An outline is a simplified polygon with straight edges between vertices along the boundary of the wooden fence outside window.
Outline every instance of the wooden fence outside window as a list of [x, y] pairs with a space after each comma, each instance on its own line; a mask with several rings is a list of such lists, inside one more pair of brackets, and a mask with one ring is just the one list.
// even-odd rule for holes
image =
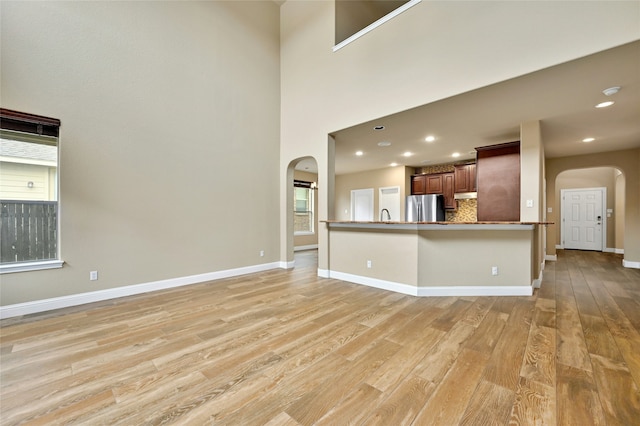
[[58, 201], [22, 201], [0, 200], [1, 209], [0, 216], [0, 263], [9, 263], [57, 259], [57, 223]]

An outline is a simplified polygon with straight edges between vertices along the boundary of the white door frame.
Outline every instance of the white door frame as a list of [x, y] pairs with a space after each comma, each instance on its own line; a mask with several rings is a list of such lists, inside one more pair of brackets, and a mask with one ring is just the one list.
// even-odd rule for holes
[[400, 195], [400, 186], [391, 186], [389, 187], [380, 187], [379, 190], [378, 201], [379, 199], [379, 215], [382, 216], [382, 209], [385, 208], [390, 212], [391, 220], [396, 222], [401, 221], [402, 215], [402, 211]]
[[565, 245], [565, 232], [567, 232], [565, 225], [565, 215], [568, 213], [564, 207], [565, 197], [566, 193], [581, 191], [600, 191], [602, 196], [602, 202], [600, 215], [602, 219], [601, 240], [601, 251], [605, 251], [607, 242], [606, 238], [607, 232], [607, 215], [605, 215], [607, 203], [607, 187], [598, 187], [596, 188], [573, 188], [561, 189], [560, 193], [561, 199], [560, 198], [561, 214], [561, 235], [562, 241], [561, 248], [564, 249]]
[[356, 200], [359, 196], [363, 196], [368, 197], [369, 201], [366, 206], [370, 217], [367, 218], [368, 221], [374, 221], [374, 188], [368, 188], [366, 189], [359, 189], [351, 191], [351, 198], [350, 202], [351, 208], [351, 221], [361, 220], [364, 218], [356, 219], [356, 211], [357, 213], [356, 204]]

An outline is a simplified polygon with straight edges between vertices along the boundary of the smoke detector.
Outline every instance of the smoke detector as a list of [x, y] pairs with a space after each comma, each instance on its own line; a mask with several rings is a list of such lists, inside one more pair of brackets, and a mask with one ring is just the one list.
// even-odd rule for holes
[[620, 89], [620, 87], [619, 86], [615, 86], [613, 87], [608, 88], [604, 90], [603, 89], [603, 93], [607, 96], [610, 96], [616, 94]]

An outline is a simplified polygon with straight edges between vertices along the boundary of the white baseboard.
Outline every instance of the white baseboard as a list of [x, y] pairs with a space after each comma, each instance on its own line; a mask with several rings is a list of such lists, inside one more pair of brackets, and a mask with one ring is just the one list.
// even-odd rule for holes
[[603, 251], [606, 253], [624, 254], [624, 249], [619, 249], [611, 247], [607, 247], [606, 249], [602, 250]]
[[232, 277], [274, 269], [282, 268], [281, 261], [208, 273], [157, 281], [78, 294], [15, 304], [0, 307], [0, 319], [8, 318], [53, 310], [134, 295], [172, 288]]
[[543, 262], [541, 271], [540, 272], [539, 277], [532, 282], [532, 287], [535, 289], [539, 289], [541, 286], [543, 278], [544, 262]]
[[[606, 252], [607, 252], [619, 254], [624, 254], [624, 249], [614, 248], [605, 248], [601, 251]], [[564, 249], [563, 245], [556, 245], [556, 249]]]
[[322, 278], [329, 278], [329, 270], [323, 269], [318, 268], [317, 271], [317, 276], [321, 277]]
[[284, 269], [293, 269], [295, 266], [295, 261], [288, 261], [290, 262], [285, 261], [281, 261], [280, 263], [279, 261], [279, 268]]
[[612, 248], [606, 248], [602, 250], [604, 251], [603, 252], [613, 253], [618, 254], [624, 254], [624, 249]]
[[367, 286], [395, 292], [409, 295], [418, 296], [417, 291], [418, 287], [405, 284], [378, 279], [330, 270], [329, 273], [329, 278], [365, 285]]
[[334, 271], [329, 271], [329, 277], [332, 278], [376, 288], [414, 296], [426, 297], [443, 296], [531, 296], [533, 293], [533, 286], [446, 286], [420, 287], [394, 282], [356, 275]]
[[318, 249], [318, 245], [316, 244], [312, 244], [314, 245], [310, 245], [296, 246], [294, 248], [294, 252], [297, 251], [302, 251], [309, 250]]
[[545, 255], [545, 260], [552, 261], [557, 261], [557, 255]]
[[623, 259], [622, 263], [624, 267], [629, 268], [640, 269], [640, 262], [632, 261], [628, 261], [624, 259]]
[[502, 296], [533, 296], [533, 286], [447, 286], [441, 287], [418, 287], [418, 296]]

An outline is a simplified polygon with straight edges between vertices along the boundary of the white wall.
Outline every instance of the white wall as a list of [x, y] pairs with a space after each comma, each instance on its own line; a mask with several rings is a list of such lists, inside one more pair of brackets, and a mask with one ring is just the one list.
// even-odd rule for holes
[[[280, 69], [279, 62], [279, 6], [273, 2], [2, 2], [0, 18], [2, 107], [61, 119], [60, 148], [61, 255], [66, 264], [62, 269], [2, 275], [1, 304], [5, 305], [237, 268], [277, 261], [279, 244], [278, 201]], [[89, 281], [90, 270], [99, 270], [99, 281]]]

